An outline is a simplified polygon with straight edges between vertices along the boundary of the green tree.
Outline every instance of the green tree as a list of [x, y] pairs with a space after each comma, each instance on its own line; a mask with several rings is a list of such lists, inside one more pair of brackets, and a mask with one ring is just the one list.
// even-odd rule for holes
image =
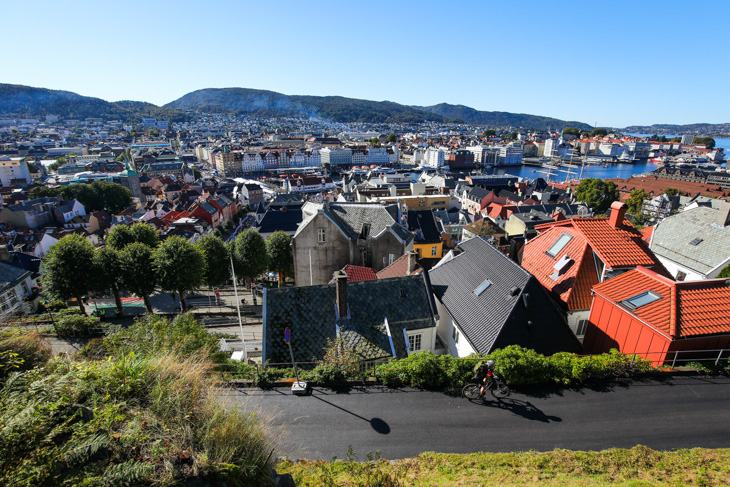
[[368, 141], [371, 143], [369, 144], [374, 145], [378, 145], [380, 142], [378, 137], [374, 137]]
[[268, 259], [265, 242], [263, 238], [258, 232], [253, 229], [248, 229], [238, 234], [234, 243], [234, 264], [237, 277], [242, 278], [251, 279], [256, 277], [268, 269]]
[[128, 245], [135, 242], [130, 226], [120, 224], [114, 226], [111, 230], [106, 240], [107, 245], [118, 251], [122, 250]]
[[197, 247], [181, 237], [173, 236], [165, 240], [154, 252], [154, 260], [158, 275], [160, 287], [165, 291], [179, 293], [184, 312], [187, 308], [184, 299], [186, 293], [197, 289], [202, 283], [205, 276], [205, 258], [203, 252]]
[[628, 208], [628, 213], [632, 215], [637, 216], [643, 213], [643, 205], [645, 200], [650, 196], [642, 190], [635, 190], [630, 193], [630, 197], [626, 201]]
[[119, 291], [119, 287], [121, 283], [121, 269], [118, 252], [113, 247], [105, 246], [96, 249], [94, 253], [94, 267], [93, 278], [91, 281], [92, 290], [101, 293], [105, 293], [111, 291], [114, 296], [118, 315], [124, 317], [124, 313]]
[[663, 192], [668, 196], [681, 196], [682, 194], [683, 193], [679, 190], [675, 188], [668, 188]]
[[483, 132], [483, 137], [491, 137], [496, 136], [496, 131], [492, 129], [488, 129]]
[[693, 140], [693, 144], [704, 145], [705, 145], [707, 149], [712, 149], [715, 147], [716, 141], [711, 137], [695, 137]]
[[205, 270], [204, 281], [208, 286], [213, 287], [218, 286], [229, 280], [231, 275], [230, 268], [230, 253], [228, 248], [221, 238], [211, 235], [206, 235], [199, 239], [196, 245], [203, 252], [205, 263]]
[[608, 133], [606, 129], [604, 128], [595, 128], [589, 133], [590, 137], [605, 137]]
[[294, 272], [293, 259], [293, 254], [291, 244], [291, 238], [285, 231], [276, 231], [270, 235], [266, 242], [266, 249], [269, 262], [269, 269], [277, 272], [279, 276], [279, 283], [281, 284], [286, 276], [293, 276]]
[[605, 213], [613, 202], [619, 200], [620, 195], [617, 185], [611, 181], [606, 181], [596, 178], [588, 178], [582, 180], [576, 189], [574, 195], [576, 199], [586, 204], [597, 214]]
[[720, 278], [730, 278], [730, 265], [729, 265], [725, 267], [724, 267], [718, 275], [717, 277]]
[[119, 257], [122, 281], [124, 288], [143, 299], [148, 312], [153, 312], [149, 297], [155, 290], [157, 283], [157, 273], [154, 266], [153, 251], [149, 246], [138, 242], [134, 242], [125, 246], [119, 253]]
[[577, 137], [580, 135], [580, 129], [572, 127], [565, 127], [562, 133], [568, 135], [573, 135]]
[[131, 224], [130, 231], [133, 241], [145, 244], [155, 249], [159, 244], [159, 239], [156, 228], [149, 224], [140, 222], [132, 225]]
[[94, 271], [94, 249], [90, 242], [80, 235], [74, 234], [64, 237], [49, 250], [42, 262], [41, 270], [42, 280], [44, 290], [57, 299], [68, 300], [76, 297], [81, 312], [85, 314], [85, 310], [82, 298], [89, 290]]
[[392, 133], [387, 136], [387, 142], [389, 143], [393, 143], [397, 142], [397, 137], [395, 133]]

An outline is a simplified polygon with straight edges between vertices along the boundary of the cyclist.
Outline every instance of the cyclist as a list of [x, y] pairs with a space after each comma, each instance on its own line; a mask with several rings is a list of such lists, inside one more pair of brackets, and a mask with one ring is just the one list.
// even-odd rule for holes
[[480, 396], [483, 396], [484, 394], [487, 381], [496, 382], [497, 377], [493, 370], [495, 364], [495, 360], [490, 359], [486, 363], [480, 362], [477, 365], [474, 370], [475, 374], [474, 380], [480, 385]]

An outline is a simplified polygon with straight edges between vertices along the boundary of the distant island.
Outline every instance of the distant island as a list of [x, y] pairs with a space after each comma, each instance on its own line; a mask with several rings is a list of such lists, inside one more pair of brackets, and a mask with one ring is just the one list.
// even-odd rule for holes
[[679, 125], [669, 124], [656, 124], [649, 126], [629, 126], [620, 130], [625, 133], [637, 133], [653, 135], [685, 135], [725, 137], [730, 137], [730, 123], [713, 124], [705, 123], [696, 123], [694, 124]]

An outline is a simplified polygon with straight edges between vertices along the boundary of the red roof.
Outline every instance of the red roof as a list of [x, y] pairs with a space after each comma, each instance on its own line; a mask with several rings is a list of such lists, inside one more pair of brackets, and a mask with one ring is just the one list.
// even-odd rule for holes
[[394, 261], [394, 262], [378, 272], [376, 277], [379, 279], [384, 279], [396, 277], [401, 277], [418, 274], [423, 270], [419, 263], [415, 263], [414, 271], [409, 272], [408, 254], [407, 253]]
[[375, 271], [371, 268], [367, 267], [352, 265], [346, 265], [342, 270], [347, 276], [347, 281], [350, 282], [365, 281], [372, 280], [376, 280], [377, 278]]
[[619, 304], [623, 301], [648, 291], [652, 291], [659, 295], [660, 299], [632, 310], [625, 311], [634, 315], [657, 330], [672, 338], [699, 336], [726, 333], [730, 333], [730, 287], [725, 286], [725, 279], [677, 282], [671, 280], [643, 267], [637, 267], [636, 269], [594, 286], [594, 293]]
[[[576, 228], [565, 226], [542, 233], [528, 242], [524, 247], [522, 259], [522, 266], [537, 278], [544, 287], [556, 295], [571, 309], [589, 309], [591, 304], [591, 285], [598, 283], [598, 277], [592, 257], [592, 253], [587, 241]], [[563, 234], [571, 235], [571, 239], [553, 258], [547, 252]], [[557, 274], [553, 266], [567, 255], [573, 262], [566, 265], [562, 274]]]
[[642, 235], [643, 240], [648, 244], [652, 241], [651, 240], [655, 226], [653, 225], [640, 230], [640, 232]]

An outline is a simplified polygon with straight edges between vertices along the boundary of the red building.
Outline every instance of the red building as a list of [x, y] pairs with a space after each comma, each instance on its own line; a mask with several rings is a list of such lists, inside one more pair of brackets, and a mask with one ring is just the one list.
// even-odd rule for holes
[[[594, 354], [607, 352], [613, 347], [626, 354], [636, 354], [658, 365], [672, 361], [679, 352], [716, 350], [730, 347], [730, 289], [724, 279], [676, 282], [644, 267], [637, 267], [636, 269], [594, 286], [594, 296], [587, 330], [583, 345], [586, 352]], [[693, 354], [681, 353], [679, 359], [691, 358]], [[701, 358], [708, 358], [708, 354], [704, 353]]]

